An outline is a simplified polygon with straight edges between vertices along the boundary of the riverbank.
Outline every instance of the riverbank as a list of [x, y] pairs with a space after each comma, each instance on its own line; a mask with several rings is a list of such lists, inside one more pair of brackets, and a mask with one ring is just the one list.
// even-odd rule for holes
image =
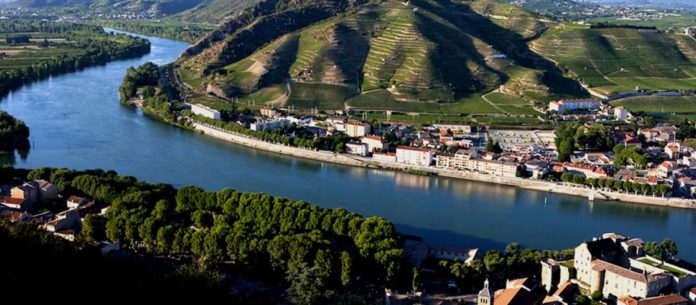
[[406, 172], [415, 170], [421, 172], [427, 172], [443, 177], [506, 185], [525, 189], [583, 197], [593, 200], [609, 200], [659, 206], [692, 209], [696, 209], [696, 201], [679, 198], [667, 198], [646, 196], [595, 189], [565, 183], [510, 177], [496, 176], [467, 171], [457, 171], [431, 167], [417, 166], [392, 162], [381, 162], [371, 158], [293, 147], [267, 142], [231, 132], [209, 125], [192, 121], [193, 129], [206, 135], [240, 145], [252, 148], [290, 156], [343, 165], [393, 170]]

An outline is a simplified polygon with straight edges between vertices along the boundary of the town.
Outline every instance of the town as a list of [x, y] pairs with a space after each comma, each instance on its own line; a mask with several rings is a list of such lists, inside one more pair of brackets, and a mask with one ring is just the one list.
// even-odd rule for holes
[[188, 104], [189, 110], [182, 111], [182, 117], [195, 123], [196, 128], [207, 134], [222, 137], [227, 133], [242, 134], [247, 138], [299, 149], [333, 151], [331, 157], [339, 155], [350, 157], [346, 164], [405, 170], [415, 173], [433, 174], [521, 186], [530, 185], [535, 188], [564, 187], [564, 192], [571, 194], [580, 189], [578, 193], [593, 199], [619, 200], [687, 207], [694, 207], [696, 186], [696, 155], [687, 140], [694, 127], [687, 121], [680, 125], [661, 123], [649, 126], [622, 107], [613, 107], [598, 99], [551, 101], [547, 111], [559, 122], [556, 130], [490, 129], [484, 125], [442, 124], [421, 125], [398, 123], [368, 122], [342, 116], [293, 116], [276, 109], [262, 109], [256, 114], [231, 115], [199, 104]]

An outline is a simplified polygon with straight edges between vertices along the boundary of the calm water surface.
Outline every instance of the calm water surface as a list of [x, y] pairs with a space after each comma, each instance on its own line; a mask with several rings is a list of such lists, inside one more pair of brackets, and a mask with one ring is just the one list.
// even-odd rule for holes
[[143, 58], [115, 62], [38, 82], [14, 92], [0, 102], [0, 108], [25, 121], [31, 128], [32, 149], [26, 159], [16, 157], [16, 166], [30, 168], [45, 166], [83, 169], [96, 168], [111, 169], [152, 182], [164, 182], [180, 186], [194, 184], [213, 190], [230, 187], [245, 191], [263, 192], [303, 200], [328, 208], [340, 207], [367, 215], [378, 215], [390, 219], [404, 232], [423, 236], [430, 243], [468, 247], [499, 248], [512, 241], [538, 248], [566, 248], [607, 231], [613, 231], [650, 240], [660, 240], [668, 236], [678, 242], [681, 256], [696, 262], [696, 211], [607, 202], [588, 203], [586, 199], [480, 183], [340, 166], [260, 152], [226, 143], [157, 122], [130, 108], [119, 105], [117, 89], [128, 67], [150, 61], [160, 64], [171, 62], [187, 47], [186, 43], [151, 37], [152, 52]]

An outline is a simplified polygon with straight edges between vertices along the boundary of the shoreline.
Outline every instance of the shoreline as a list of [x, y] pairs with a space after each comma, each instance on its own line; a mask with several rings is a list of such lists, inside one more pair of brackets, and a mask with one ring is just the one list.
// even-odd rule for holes
[[370, 158], [317, 150], [313, 150], [272, 143], [238, 134], [195, 121], [190, 121], [193, 130], [208, 136], [250, 148], [263, 150], [268, 152], [317, 161], [349, 166], [400, 171], [415, 170], [431, 173], [441, 177], [489, 183], [494, 184], [511, 186], [530, 190], [583, 197], [591, 201], [595, 199], [600, 200], [688, 209], [696, 209], [696, 200], [692, 200], [680, 198], [646, 196], [587, 188], [564, 183], [513, 177], [496, 176], [466, 171], [456, 171], [433, 167], [428, 167], [389, 162], [380, 162]]

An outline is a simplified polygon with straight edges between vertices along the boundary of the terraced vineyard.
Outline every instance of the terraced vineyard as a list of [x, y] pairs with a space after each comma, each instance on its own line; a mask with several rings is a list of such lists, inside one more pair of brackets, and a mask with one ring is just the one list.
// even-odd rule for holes
[[[232, 34], [215, 33], [191, 49], [179, 62], [179, 73], [188, 85], [201, 93], [208, 92], [230, 100], [245, 99], [251, 94], [266, 87], [286, 84], [289, 90], [287, 97], [265, 95], [269, 100], [256, 103], [279, 103], [299, 109], [339, 110], [346, 107], [362, 110], [460, 114], [494, 113], [535, 114], [529, 101], [533, 99], [548, 99], [583, 94], [576, 83], [563, 77], [553, 63], [537, 55], [528, 48], [527, 41], [541, 34], [547, 25], [522, 9], [492, 0], [477, 0], [469, 2], [454, 2], [450, 0], [414, 0], [407, 2], [388, 0], [362, 5], [348, 12], [330, 17], [288, 33], [268, 37], [268, 42], [254, 41], [261, 46], [242, 58], [240, 48], [230, 49], [231, 44], [248, 47], [248, 43], [239, 39], [247, 32], [256, 32], [262, 19], [232, 21], [222, 29], [239, 29]], [[497, 89], [522, 103], [494, 105], [480, 96]]]
[[561, 25], [549, 31], [532, 43], [532, 48], [537, 52], [556, 61], [568, 74], [576, 78], [603, 95], [633, 90], [637, 87], [650, 90], [696, 89], [696, 41], [686, 36], [643, 30], [620, 28], [597, 29], [570, 27]]

